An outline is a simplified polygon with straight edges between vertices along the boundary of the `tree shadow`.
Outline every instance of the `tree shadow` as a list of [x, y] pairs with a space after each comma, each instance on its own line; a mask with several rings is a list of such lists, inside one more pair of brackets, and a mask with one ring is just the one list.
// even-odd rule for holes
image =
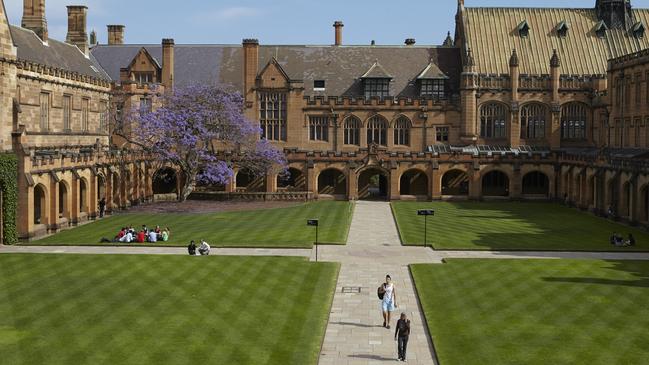
[[545, 282], [587, 284], [620, 286], [646, 288], [649, 288], [649, 261], [612, 260], [606, 260], [604, 261], [613, 265], [610, 267], [604, 267], [604, 269], [622, 271], [637, 277], [637, 279], [626, 280], [588, 277], [578, 278], [580, 277], [546, 277], [542, 278]]

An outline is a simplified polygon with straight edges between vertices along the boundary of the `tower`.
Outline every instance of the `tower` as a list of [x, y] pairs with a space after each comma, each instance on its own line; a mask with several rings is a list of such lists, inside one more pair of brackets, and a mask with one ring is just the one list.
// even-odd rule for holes
[[631, 0], [596, 0], [596, 10], [598, 18], [604, 21], [609, 29], [618, 29], [627, 30], [632, 23], [631, 12]]

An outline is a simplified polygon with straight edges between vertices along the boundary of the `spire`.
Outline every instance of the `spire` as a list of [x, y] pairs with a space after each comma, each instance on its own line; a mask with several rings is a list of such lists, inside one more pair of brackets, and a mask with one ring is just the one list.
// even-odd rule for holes
[[516, 49], [513, 49], [509, 62], [510, 67], [518, 67], [519, 65], [519, 61]]
[[557, 51], [555, 48], [553, 51], [553, 54], [550, 61], [550, 65], [552, 68], [556, 68], [560, 67], [560, 59], [557, 53]]
[[450, 30], [447, 34], [447, 36], [443, 43], [443, 46], [446, 47], [452, 47], [454, 46], [454, 42], [450, 34]]

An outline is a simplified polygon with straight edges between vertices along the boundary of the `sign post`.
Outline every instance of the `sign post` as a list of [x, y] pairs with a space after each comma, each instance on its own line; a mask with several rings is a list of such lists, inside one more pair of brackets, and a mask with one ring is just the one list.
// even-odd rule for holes
[[315, 248], [316, 252], [315, 257], [316, 262], [318, 262], [318, 234], [319, 220], [317, 219], [310, 219], [308, 220], [307, 221], [307, 226], [310, 226], [315, 227]]
[[434, 216], [434, 210], [430, 209], [422, 209], [417, 211], [417, 215], [422, 216], [424, 216], [424, 238], [423, 243], [424, 241], [424, 247], [428, 246], [427, 245], [427, 217], [430, 216]]

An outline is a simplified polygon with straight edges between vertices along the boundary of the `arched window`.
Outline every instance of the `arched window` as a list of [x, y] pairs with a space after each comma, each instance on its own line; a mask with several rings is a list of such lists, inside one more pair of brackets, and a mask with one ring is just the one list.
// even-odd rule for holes
[[361, 123], [359, 119], [353, 116], [346, 118], [344, 125], [344, 145], [360, 145], [360, 135]]
[[506, 109], [504, 105], [497, 103], [487, 103], [480, 108], [480, 118], [481, 122], [480, 129], [480, 135], [484, 138], [506, 138]]
[[387, 134], [388, 124], [386, 120], [380, 116], [376, 115], [369, 119], [367, 127], [367, 141], [368, 145], [374, 143], [383, 146], [387, 146]]
[[412, 126], [411, 122], [406, 116], [400, 116], [396, 121], [394, 127], [394, 144], [397, 145], [410, 146], [410, 130]]
[[521, 109], [521, 138], [526, 139], [538, 139], [545, 138], [547, 109], [544, 105], [535, 103], [524, 105]]
[[578, 140], [585, 139], [586, 137], [587, 110], [585, 105], [580, 103], [573, 102], [564, 105], [561, 109], [561, 133], [562, 139], [573, 139]]

